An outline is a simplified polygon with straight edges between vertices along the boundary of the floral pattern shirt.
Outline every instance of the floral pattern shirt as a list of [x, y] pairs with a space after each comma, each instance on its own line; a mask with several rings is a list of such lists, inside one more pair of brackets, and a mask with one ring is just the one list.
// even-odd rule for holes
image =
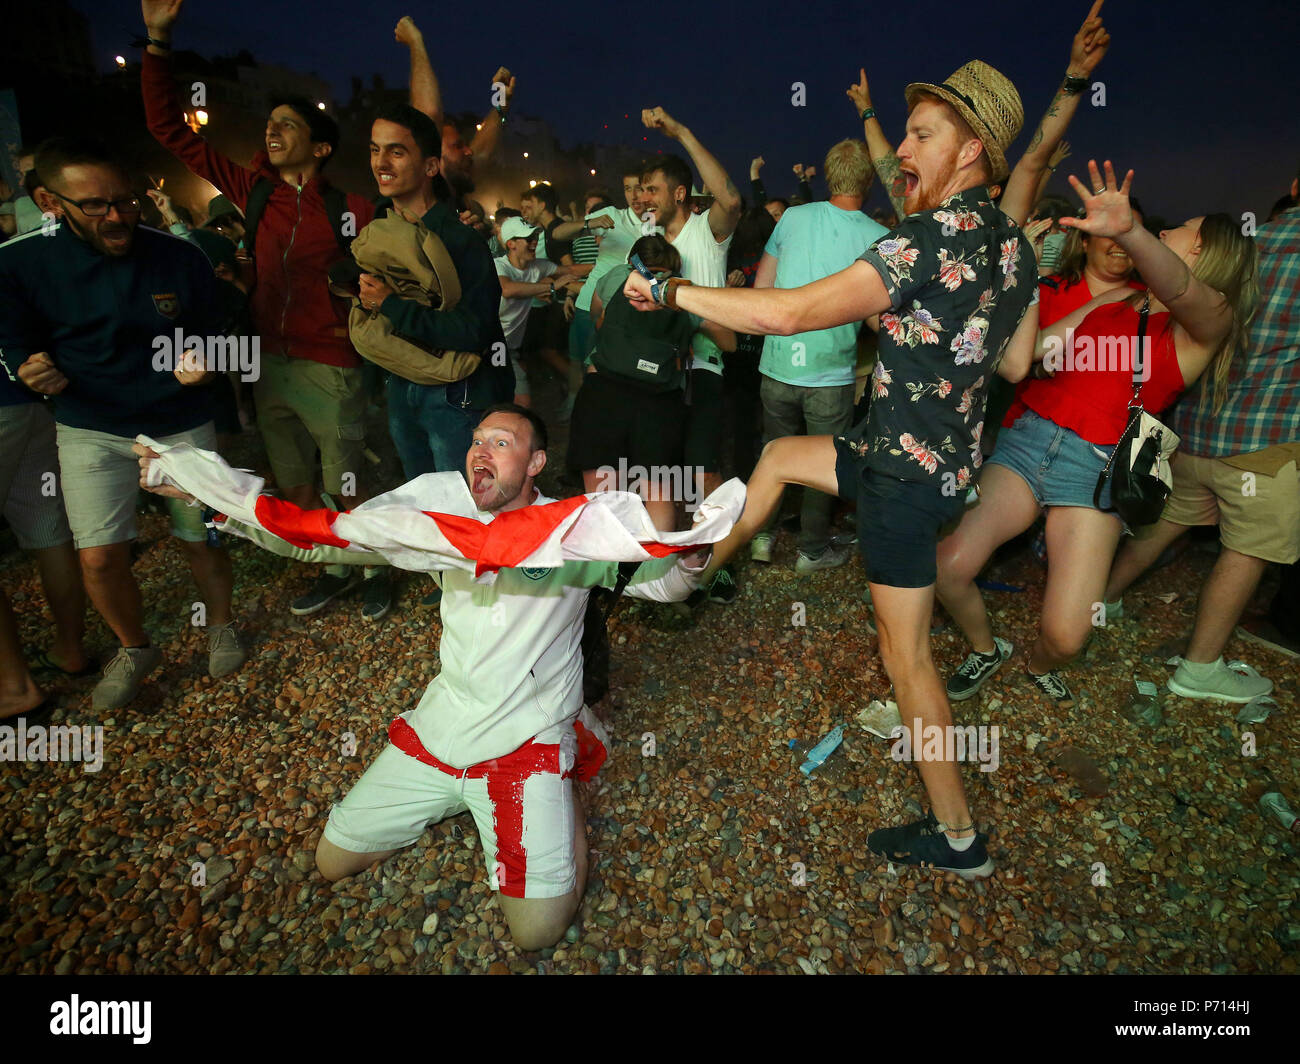
[[895, 230], [875, 242], [860, 258], [878, 270], [893, 303], [881, 316], [877, 360], [872, 376], [869, 415], [841, 439], [873, 471], [899, 479], [935, 484], [944, 494], [953, 495], [967, 486], [982, 463], [980, 445], [988, 386], [1024, 313], [1038, 298], [1036, 260], [1018, 225], [990, 202], [986, 186], [954, 194], [937, 209], [908, 216]]

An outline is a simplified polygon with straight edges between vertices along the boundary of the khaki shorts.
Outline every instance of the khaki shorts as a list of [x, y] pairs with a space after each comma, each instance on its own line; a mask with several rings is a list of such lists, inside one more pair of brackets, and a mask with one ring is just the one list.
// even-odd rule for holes
[[281, 491], [316, 483], [316, 451], [320, 452], [320, 467], [325, 490], [336, 496], [343, 493], [343, 476], [351, 472], [355, 482], [360, 482], [363, 466], [365, 397], [362, 368], [345, 368], [279, 355], [263, 355], [262, 375], [254, 384], [257, 420], [277, 483]]
[[1288, 565], [1300, 559], [1300, 483], [1295, 462], [1288, 463], [1272, 476], [1248, 472], [1216, 459], [1197, 457], [1178, 452], [1172, 459], [1173, 491], [1162, 514], [1162, 520], [1183, 526], [1219, 524], [1222, 546], [1252, 558]]
[[45, 402], [0, 406], [0, 509], [14, 532], [19, 546], [25, 550], [39, 550], [70, 542], [72, 536], [64, 510], [63, 495], [59, 480], [59, 466], [53, 416]]
[[[132, 451], [133, 439], [97, 431], [61, 425], [57, 425], [57, 443], [67, 517], [77, 549], [108, 546], [137, 538], [136, 514], [140, 474], [138, 459]], [[174, 536], [186, 542], [202, 542], [207, 539], [200, 508], [172, 498], [166, 499]], [[212, 421], [189, 431], [157, 438], [163, 444], [189, 443], [200, 449], [216, 450], [216, 436]]]

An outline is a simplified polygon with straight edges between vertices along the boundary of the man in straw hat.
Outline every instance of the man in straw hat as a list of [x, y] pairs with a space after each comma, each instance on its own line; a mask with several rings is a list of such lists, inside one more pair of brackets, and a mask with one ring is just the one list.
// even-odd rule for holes
[[1023, 125], [1022, 103], [1011, 81], [983, 62], [973, 60], [940, 84], [909, 84], [907, 134], [897, 152], [905, 182], [905, 219], [845, 270], [797, 289], [694, 288], [679, 279], [652, 285], [634, 272], [624, 291], [641, 310], [657, 303], [684, 310], [743, 333], [784, 335], [833, 327], [880, 314], [881, 330], [868, 417], [843, 437], [789, 437], [768, 443], [748, 485], [748, 507], [733, 533], [716, 548], [704, 581], [763, 526], [789, 483], [858, 501], [859, 541], [875, 611], [881, 654], [905, 724], [894, 756], [917, 761], [934, 811], [918, 822], [871, 833], [869, 847], [896, 862], [933, 865], [969, 878], [991, 874], [985, 835], [976, 833], [956, 762], [973, 745], [974, 729], [954, 730], [946, 693], [929, 651], [939, 529], [960, 517], [967, 490], [981, 463], [980, 441], [987, 390], [994, 372], [1019, 381], [1030, 367], [1037, 334], [1036, 271], [1033, 254], [1017, 225], [990, 203], [987, 185], [1007, 179], [1006, 149]]

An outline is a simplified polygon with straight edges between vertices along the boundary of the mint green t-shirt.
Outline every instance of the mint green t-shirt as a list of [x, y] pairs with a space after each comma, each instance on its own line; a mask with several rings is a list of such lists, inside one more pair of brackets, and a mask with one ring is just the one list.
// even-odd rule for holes
[[[783, 214], [764, 250], [777, 259], [776, 288], [795, 288], [829, 276], [851, 266], [871, 244], [889, 231], [862, 212], [845, 210], [825, 200], [789, 208]], [[853, 384], [857, 341], [861, 321], [833, 328], [782, 336], [766, 336], [759, 368], [762, 374], [785, 384], [804, 387], [827, 387]]]

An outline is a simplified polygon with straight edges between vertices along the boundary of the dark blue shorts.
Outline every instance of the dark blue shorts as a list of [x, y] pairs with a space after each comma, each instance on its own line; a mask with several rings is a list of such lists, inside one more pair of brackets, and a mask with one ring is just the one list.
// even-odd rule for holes
[[964, 490], [947, 497], [941, 493], [941, 485], [900, 480], [870, 470], [864, 461], [836, 439], [838, 496], [856, 503], [859, 548], [869, 582], [891, 587], [922, 588], [935, 584], [937, 573], [937, 545], [942, 529], [960, 519], [967, 495]]

